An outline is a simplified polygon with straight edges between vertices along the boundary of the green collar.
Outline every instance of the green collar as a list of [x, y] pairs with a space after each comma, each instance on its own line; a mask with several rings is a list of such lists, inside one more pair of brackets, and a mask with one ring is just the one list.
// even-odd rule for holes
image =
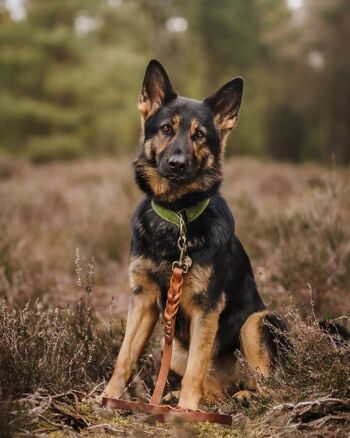
[[[151, 204], [154, 211], [163, 219], [180, 227], [180, 221], [178, 213], [160, 206], [152, 198]], [[204, 200], [199, 202], [193, 206], [183, 210], [186, 216], [187, 222], [188, 223], [192, 222], [202, 214], [210, 202], [210, 197]]]

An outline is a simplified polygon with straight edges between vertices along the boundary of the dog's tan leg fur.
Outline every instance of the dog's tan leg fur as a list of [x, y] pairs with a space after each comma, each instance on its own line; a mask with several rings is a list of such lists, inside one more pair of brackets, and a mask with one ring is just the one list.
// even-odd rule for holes
[[126, 330], [122, 345], [117, 358], [113, 374], [108, 384], [105, 389], [105, 395], [111, 397], [120, 397], [129, 381], [134, 363], [137, 361], [153, 331], [155, 325], [159, 317], [159, 310], [157, 305], [158, 289], [157, 285], [147, 276], [146, 272], [147, 261], [141, 258], [133, 260], [130, 266], [130, 282], [133, 293], [128, 313], [127, 319]]
[[212, 355], [214, 342], [217, 331], [220, 310], [211, 311], [210, 313], [205, 313], [199, 310], [194, 311], [192, 315], [190, 332], [191, 338], [188, 360], [186, 370], [182, 382], [179, 402], [179, 406], [186, 409], [198, 409], [199, 404], [204, 392], [203, 383], [209, 367]]
[[[255, 373], [261, 374], [264, 377], [269, 377], [270, 373], [270, 354], [266, 345], [262, 337], [263, 318], [269, 312], [265, 311], [252, 313], [247, 319], [241, 329], [240, 333], [241, 351], [250, 369]], [[250, 391], [257, 391], [261, 393], [263, 392], [262, 388], [257, 384], [256, 379], [252, 376], [245, 376], [243, 380], [247, 390], [240, 391], [233, 395], [238, 400], [246, 400], [251, 398], [251, 394]]]
[[252, 313], [247, 319], [243, 325], [240, 332], [241, 350], [248, 364], [252, 370], [261, 374], [265, 377], [268, 377], [270, 372], [270, 360], [269, 353], [264, 344], [262, 337], [263, 318], [269, 312], [265, 311]]

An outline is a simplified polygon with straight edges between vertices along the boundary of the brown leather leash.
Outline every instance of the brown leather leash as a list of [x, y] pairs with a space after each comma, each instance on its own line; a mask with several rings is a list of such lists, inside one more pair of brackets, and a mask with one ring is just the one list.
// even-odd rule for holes
[[102, 397], [102, 405], [109, 408], [145, 413], [150, 415], [156, 420], [160, 422], [171, 422], [175, 420], [189, 422], [204, 422], [217, 423], [225, 425], [232, 425], [232, 416], [228, 415], [198, 410], [187, 410], [177, 407], [160, 404], [169, 372], [171, 360], [176, 317], [178, 310], [183, 281], [183, 274], [186, 274], [192, 263], [191, 259], [187, 255], [187, 243], [185, 231], [186, 229], [184, 219], [179, 214], [180, 220], [180, 236], [178, 241], [178, 245], [180, 250], [180, 260], [173, 263], [172, 272], [169, 289], [167, 295], [166, 307], [163, 315], [165, 324], [164, 329], [164, 343], [161, 364], [158, 376], [153, 394], [149, 403], [144, 403], [107, 397]]
[[164, 343], [161, 364], [156, 384], [150, 403], [155, 405], [159, 405], [161, 401], [170, 367], [174, 334], [175, 328], [176, 315], [178, 311], [179, 301], [182, 291], [183, 277], [183, 273], [182, 269], [178, 267], [174, 267], [170, 281], [170, 285], [167, 296], [166, 308], [163, 315], [165, 324], [164, 329]]

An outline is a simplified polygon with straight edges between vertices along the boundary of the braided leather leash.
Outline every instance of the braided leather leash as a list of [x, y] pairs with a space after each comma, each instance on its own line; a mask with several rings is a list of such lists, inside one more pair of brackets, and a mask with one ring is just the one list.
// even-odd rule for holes
[[164, 320], [165, 324], [164, 329], [164, 343], [161, 364], [156, 384], [151, 400], [151, 404], [159, 405], [163, 394], [170, 366], [172, 352], [172, 348], [175, 326], [176, 315], [178, 311], [179, 301], [182, 289], [183, 279], [183, 273], [181, 268], [175, 267], [173, 271], [167, 296], [167, 301], [164, 313]]
[[[227, 425], [232, 425], [232, 417], [229, 415], [207, 412], [199, 410], [186, 410], [179, 407], [174, 407], [166, 405], [160, 405], [170, 367], [175, 326], [176, 316], [178, 310], [183, 281], [183, 274], [187, 272], [192, 263], [191, 259], [187, 256], [187, 245], [185, 231], [187, 229], [180, 226], [180, 235], [178, 243], [180, 251], [180, 260], [173, 263], [172, 274], [169, 289], [167, 295], [166, 307], [163, 315], [165, 324], [164, 329], [164, 343], [161, 364], [157, 380], [153, 394], [149, 403], [144, 403], [105, 397], [102, 398], [102, 405], [106, 407], [145, 413], [152, 415], [158, 422], [170, 422], [176, 420], [191, 422], [206, 422], [217, 423]], [[180, 216], [184, 226], [184, 219]]]

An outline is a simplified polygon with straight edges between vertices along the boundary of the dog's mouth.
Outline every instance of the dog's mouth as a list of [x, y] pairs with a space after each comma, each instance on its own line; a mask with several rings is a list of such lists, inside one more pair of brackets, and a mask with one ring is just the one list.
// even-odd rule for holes
[[163, 173], [158, 171], [160, 176], [167, 179], [168, 180], [172, 183], [176, 184], [187, 183], [191, 181], [192, 177], [192, 175], [184, 174], [177, 174]]

